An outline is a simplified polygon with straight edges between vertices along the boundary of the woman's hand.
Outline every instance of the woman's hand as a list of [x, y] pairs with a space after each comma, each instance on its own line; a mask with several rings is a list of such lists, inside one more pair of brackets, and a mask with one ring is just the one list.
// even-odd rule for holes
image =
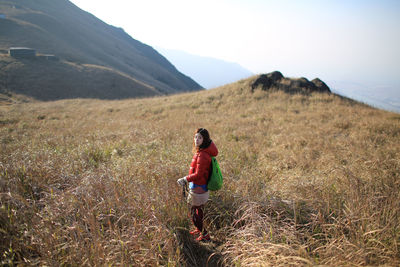
[[184, 186], [187, 182], [186, 175], [185, 177], [178, 179], [177, 182], [179, 185]]

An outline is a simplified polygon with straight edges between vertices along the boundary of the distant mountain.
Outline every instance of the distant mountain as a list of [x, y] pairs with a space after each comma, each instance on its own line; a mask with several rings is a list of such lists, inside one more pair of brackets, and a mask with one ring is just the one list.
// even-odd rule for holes
[[[67, 0], [37, 0], [33, 1], [13, 0], [0, 0], [0, 58], [0, 90], [22, 94], [28, 94], [35, 98], [49, 100], [54, 99], [76, 97], [95, 97], [112, 99], [138, 96], [168, 94], [202, 89], [203, 88], [189, 77], [181, 73], [164, 57], [151, 47], [132, 38], [123, 29], [110, 26], [89, 13], [82, 10]], [[9, 57], [5, 54], [10, 47], [29, 47], [35, 49], [38, 54], [52, 54], [59, 58], [59, 62], [44, 61], [37, 58], [22, 60]], [[35, 72], [28, 72], [30, 67]], [[46, 91], [53, 93], [47, 96]], [[21, 77], [20, 72], [26, 73]], [[61, 80], [55, 77], [64, 77]]]
[[228, 62], [218, 59], [193, 55], [182, 51], [156, 47], [156, 49], [170, 61], [180, 71], [191, 77], [200, 84], [209, 89], [229, 83], [235, 82], [241, 79], [249, 77], [253, 75], [253, 73], [236, 63]]

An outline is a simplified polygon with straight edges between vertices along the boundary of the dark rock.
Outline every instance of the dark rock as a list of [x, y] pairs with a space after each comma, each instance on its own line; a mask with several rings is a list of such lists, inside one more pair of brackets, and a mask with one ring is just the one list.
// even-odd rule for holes
[[279, 71], [275, 71], [270, 73], [260, 75], [253, 83], [251, 86], [253, 90], [260, 85], [262, 85], [262, 89], [265, 90], [269, 89], [271, 86], [283, 78], [283, 76]]
[[271, 79], [275, 82], [276, 82], [282, 79], [283, 77], [284, 79], [284, 77], [281, 72], [277, 71], [273, 71], [275, 72], [272, 72], [268, 74], [267, 73], [267, 77]]
[[321, 80], [318, 78], [316, 78], [311, 81], [317, 88], [319, 92], [326, 92], [331, 93], [331, 91], [329, 87]]
[[316, 86], [307, 79], [302, 77], [303, 78], [295, 79], [290, 79], [290, 85], [289, 92], [290, 90], [294, 91], [299, 92], [303, 90], [306, 91], [314, 91], [316, 90]]
[[270, 73], [261, 75], [255, 79], [251, 85], [252, 91], [259, 87], [263, 90], [271, 90], [269, 89], [281, 90], [287, 93], [296, 93], [309, 94], [312, 92], [330, 92], [329, 88], [324, 82], [317, 78], [311, 81], [303, 77], [295, 79], [293, 78], [285, 78], [279, 71], [275, 71]]

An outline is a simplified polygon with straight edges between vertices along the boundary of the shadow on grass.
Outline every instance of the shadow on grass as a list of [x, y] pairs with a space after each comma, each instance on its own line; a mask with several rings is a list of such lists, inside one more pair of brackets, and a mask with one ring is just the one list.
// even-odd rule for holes
[[217, 266], [224, 266], [223, 261], [222, 255], [218, 250], [219, 242], [215, 240], [205, 243], [195, 241], [193, 237], [189, 234], [187, 229], [183, 228], [176, 228], [176, 236], [179, 243], [179, 246], [183, 255], [183, 262], [184, 266], [210, 266], [208, 267]]

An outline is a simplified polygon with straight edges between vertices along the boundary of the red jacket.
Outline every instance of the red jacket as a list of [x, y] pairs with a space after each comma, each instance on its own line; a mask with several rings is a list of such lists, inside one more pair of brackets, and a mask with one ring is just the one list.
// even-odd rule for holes
[[214, 142], [210, 142], [212, 143], [206, 148], [201, 150], [194, 154], [190, 167], [189, 174], [187, 177], [187, 181], [192, 182], [197, 185], [206, 185], [208, 180], [211, 164], [211, 157], [214, 157], [218, 155], [218, 150]]

